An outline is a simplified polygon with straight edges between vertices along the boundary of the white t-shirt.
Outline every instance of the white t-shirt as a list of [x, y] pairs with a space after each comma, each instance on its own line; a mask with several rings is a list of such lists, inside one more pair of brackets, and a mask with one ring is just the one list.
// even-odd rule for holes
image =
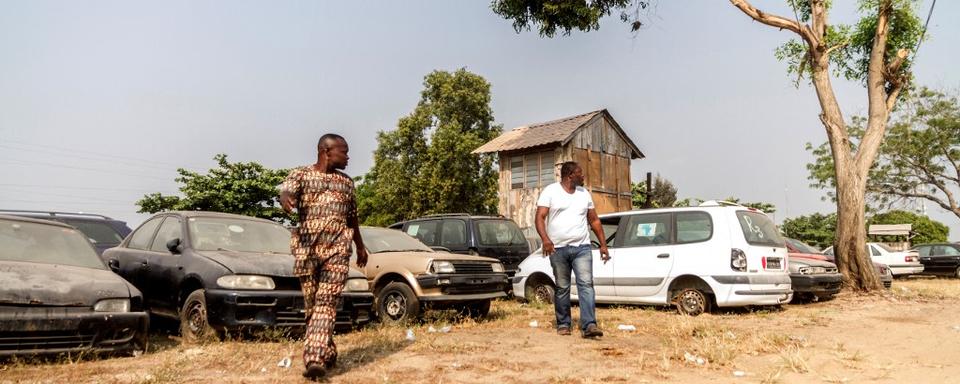
[[595, 207], [590, 193], [584, 187], [577, 187], [572, 194], [565, 191], [560, 183], [556, 182], [545, 187], [541, 193], [537, 202], [537, 207], [548, 207], [549, 211], [546, 221], [546, 231], [549, 238], [556, 247], [585, 245], [590, 243], [587, 220], [587, 211]]

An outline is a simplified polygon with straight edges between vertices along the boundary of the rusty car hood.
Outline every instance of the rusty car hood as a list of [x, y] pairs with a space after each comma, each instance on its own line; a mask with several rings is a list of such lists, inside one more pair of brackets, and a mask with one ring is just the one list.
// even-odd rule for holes
[[131, 289], [128, 283], [119, 276], [108, 270], [70, 266], [16, 261], [0, 261], [0, 300], [0, 304], [51, 306], [93, 306], [98, 300], [108, 298], [127, 298], [131, 296]]
[[235, 274], [254, 274], [259, 275], [288, 277], [293, 276], [294, 257], [290, 254], [226, 251], [195, 251], [195, 252], [220, 264]]

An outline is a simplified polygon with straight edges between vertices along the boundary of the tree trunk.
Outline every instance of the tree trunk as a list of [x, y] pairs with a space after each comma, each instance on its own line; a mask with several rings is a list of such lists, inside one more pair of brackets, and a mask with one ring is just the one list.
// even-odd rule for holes
[[[882, 288], [882, 284], [874, 267], [870, 255], [866, 252], [865, 213], [865, 178], [858, 176], [859, 172], [851, 172], [854, 164], [841, 165], [838, 160], [835, 164], [837, 175], [837, 230], [834, 251], [838, 268], [843, 277], [844, 285], [849, 288], [861, 291], [869, 291]], [[849, 156], [845, 161], [850, 162]]]

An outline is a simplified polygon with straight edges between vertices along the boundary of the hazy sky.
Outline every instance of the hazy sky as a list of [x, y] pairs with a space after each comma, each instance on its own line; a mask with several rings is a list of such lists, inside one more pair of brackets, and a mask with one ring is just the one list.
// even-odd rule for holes
[[[751, 21], [726, 1], [660, 1], [646, 28], [634, 35], [615, 15], [604, 20], [599, 31], [543, 40], [534, 32], [515, 33], [509, 22], [490, 12], [489, 1], [162, 1], [0, 1], [0, 208], [98, 212], [125, 220], [134, 228], [147, 216], [136, 212], [133, 202], [148, 192], [176, 193], [175, 167], [209, 170], [215, 153], [227, 153], [231, 161], [257, 161], [269, 167], [291, 167], [313, 162], [317, 137], [329, 131], [345, 135], [351, 146], [350, 175], [364, 174], [371, 166], [376, 131], [394, 129], [397, 119], [411, 112], [419, 98], [423, 77], [433, 69], [454, 70], [462, 67], [485, 77], [492, 85], [492, 105], [497, 122], [508, 128], [607, 108], [648, 158], [632, 162], [634, 182], [651, 170], [676, 184], [680, 197], [719, 198], [735, 196], [747, 201], [765, 201], [777, 205], [776, 219], [836, 210], [832, 203], [821, 201], [822, 191], [809, 189], [805, 164], [813, 160], [803, 145], [826, 141], [813, 89], [802, 84], [798, 89], [772, 51], [792, 35]], [[940, 1], [914, 67], [918, 84], [960, 90], [960, 25], [949, 22], [960, 16], [960, 2]], [[865, 113], [865, 91], [855, 83], [835, 82], [846, 116]], [[960, 219], [928, 203], [930, 216], [951, 226], [951, 239], [960, 240]], [[855, 17], [854, 1], [839, 1], [832, 21], [850, 21]], [[789, 15], [783, 1], [754, 1], [762, 9]], [[920, 12], [925, 16], [931, 1], [924, 0]]]

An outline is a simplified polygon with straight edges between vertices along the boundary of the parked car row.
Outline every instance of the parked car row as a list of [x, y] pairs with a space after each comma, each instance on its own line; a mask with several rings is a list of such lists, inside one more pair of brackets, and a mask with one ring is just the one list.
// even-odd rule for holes
[[[87, 350], [128, 353], [144, 352], [150, 315], [179, 320], [184, 340], [196, 340], [269, 327], [299, 332], [305, 324], [304, 302], [289, 250], [290, 230], [273, 221], [215, 212], [165, 212], [152, 216], [132, 232], [123, 222], [99, 215], [22, 211], [2, 211], [18, 216], [0, 216], [0, 318], [0, 355]], [[600, 215], [606, 239], [591, 237], [594, 255], [593, 274], [597, 303], [674, 305], [680, 313], [696, 316], [719, 306], [778, 305], [791, 301], [828, 300], [840, 291], [842, 278], [833, 262], [832, 247], [823, 252], [795, 239], [783, 238], [771, 220], [761, 211], [723, 202], [708, 201], [697, 207], [655, 209]], [[504, 217], [444, 213], [397, 223], [387, 228], [361, 227], [370, 260], [364, 268], [356, 268], [356, 252], [337, 312], [337, 329], [344, 332], [377, 318], [388, 324], [416, 320], [427, 310], [453, 308], [465, 316], [480, 318], [489, 314], [491, 300], [513, 293], [526, 300], [552, 302], [555, 284], [549, 260], [537, 249], [533, 251], [514, 222]], [[924, 244], [901, 253], [878, 243], [866, 244], [883, 283], [889, 288], [894, 276], [927, 272], [960, 277], [960, 244]], [[601, 240], [607, 245], [613, 258], [604, 264], [597, 254]], [[574, 285], [571, 299], [578, 300]]]

